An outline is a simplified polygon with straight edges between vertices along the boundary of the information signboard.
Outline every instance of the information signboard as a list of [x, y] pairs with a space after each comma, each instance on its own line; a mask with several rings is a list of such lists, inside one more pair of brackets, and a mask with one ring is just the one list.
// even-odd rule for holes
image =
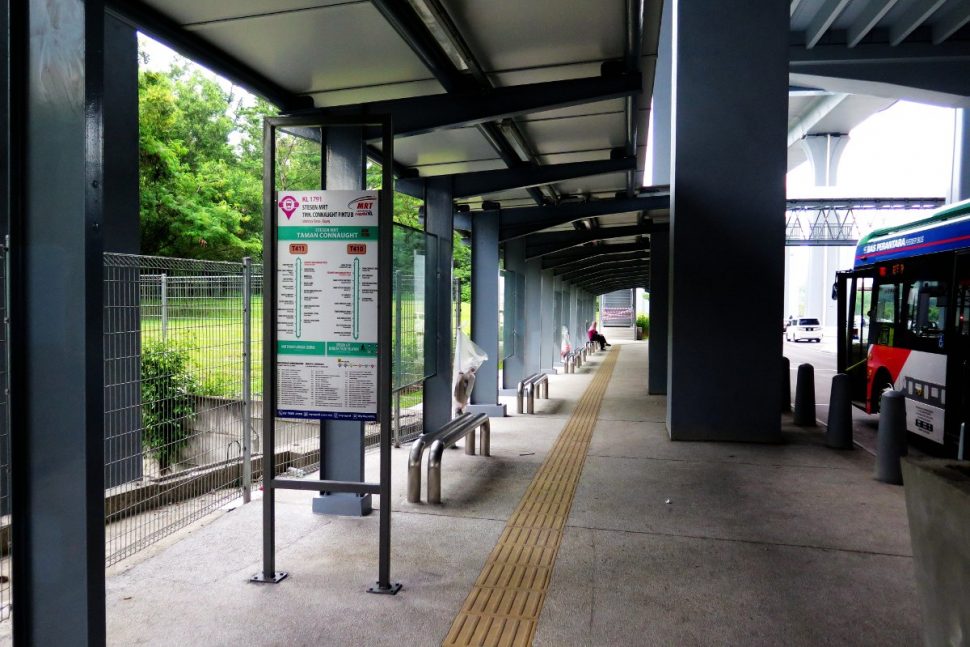
[[315, 191], [284, 191], [277, 194], [277, 266], [276, 270], [277, 382], [276, 413], [277, 417], [352, 420], [376, 420], [378, 383], [378, 197], [375, 191], [319, 190]]

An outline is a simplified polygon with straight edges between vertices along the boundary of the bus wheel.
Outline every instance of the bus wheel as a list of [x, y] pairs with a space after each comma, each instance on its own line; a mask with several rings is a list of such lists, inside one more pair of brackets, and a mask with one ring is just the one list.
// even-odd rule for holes
[[892, 388], [893, 386], [891, 377], [885, 368], [881, 368], [877, 370], [872, 386], [872, 405], [871, 410], [872, 414], [879, 413], [882, 393], [886, 387]]

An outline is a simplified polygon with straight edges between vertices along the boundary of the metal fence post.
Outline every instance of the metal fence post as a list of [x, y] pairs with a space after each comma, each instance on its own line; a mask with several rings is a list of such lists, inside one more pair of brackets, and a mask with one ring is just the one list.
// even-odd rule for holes
[[394, 354], [394, 364], [393, 403], [394, 410], [393, 427], [393, 441], [396, 448], [400, 448], [400, 403], [401, 375], [403, 370], [402, 363], [402, 297], [401, 274], [399, 270], [394, 270], [393, 286], [395, 301], [395, 308], [394, 319], [395, 323]]
[[161, 304], [161, 336], [163, 342], [167, 341], [168, 313], [167, 275], [163, 272], [160, 276]]
[[252, 399], [251, 395], [252, 355], [251, 305], [252, 287], [252, 261], [251, 257], [244, 257], [242, 263], [242, 283], [243, 347], [242, 356], [243, 360], [242, 385], [243, 410], [242, 447], [243, 461], [241, 475], [242, 494], [244, 503], [249, 503], [251, 499], [252, 475]]

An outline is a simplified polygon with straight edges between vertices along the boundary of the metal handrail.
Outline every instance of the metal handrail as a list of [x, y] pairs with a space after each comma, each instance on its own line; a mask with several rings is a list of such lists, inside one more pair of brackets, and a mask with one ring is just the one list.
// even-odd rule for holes
[[490, 456], [490, 422], [487, 414], [465, 414], [458, 425], [433, 441], [429, 452], [428, 475], [428, 503], [441, 504], [441, 465], [444, 449], [453, 445], [464, 436], [468, 439], [465, 445], [465, 454], [475, 455], [474, 431], [477, 427], [480, 431], [481, 452], [483, 456]]
[[[438, 438], [448, 434], [454, 429], [465, 424], [471, 419], [479, 420], [475, 426], [482, 424], [480, 418], [487, 418], [487, 414], [469, 414], [465, 413], [449, 421], [436, 430], [423, 433], [415, 439], [411, 446], [408, 463], [408, 485], [407, 500], [411, 503], [420, 503], [421, 473], [421, 466], [425, 449]], [[465, 450], [466, 454], [474, 455], [474, 435], [466, 445]], [[487, 451], [488, 440], [482, 437], [483, 451]]]

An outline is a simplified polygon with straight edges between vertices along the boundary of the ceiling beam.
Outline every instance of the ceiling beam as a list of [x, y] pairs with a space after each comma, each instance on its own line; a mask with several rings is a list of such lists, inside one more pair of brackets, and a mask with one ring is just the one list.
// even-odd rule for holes
[[619, 276], [614, 279], [598, 282], [592, 282], [578, 286], [594, 295], [600, 295], [622, 289], [641, 287], [645, 289], [649, 289], [650, 279], [649, 275], [631, 275], [627, 276]]
[[656, 229], [651, 223], [631, 226], [615, 227], [601, 227], [591, 230], [560, 231], [530, 235], [526, 240], [526, 259], [530, 260], [548, 254], [552, 254], [583, 244], [619, 238], [649, 234]]
[[566, 272], [559, 270], [554, 270], [554, 274], [565, 281], [573, 282], [577, 280], [587, 278], [592, 281], [614, 275], [618, 272], [627, 270], [648, 271], [649, 260], [643, 259], [633, 259], [620, 261], [611, 260], [592, 262], [586, 266]]
[[[623, 74], [611, 76], [602, 76], [451, 93], [383, 101], [319, 110], [319, 114], [339, 116], [345, 114], [391, 114], [395, 137], [407, 137], [442, 129], [473, 125], [529, 113], [584, 104], [591, 102], [625, 97], [641, 92], [641, 79], [640, 75]], [[371, 128], [366, 131], [367, 139], [376, 139], [381, 136], [379, 129]]]
[[932, 25], [932, 43], [936, 45], [940, 44], [970, 22], [970, 4], [964, 3], [962, 4], [956, 4], [936, 22]]
[[855, 63], [873, 65], [877, 64], [924, 63], [940, 63], [970, 60], [970, 41], [963, 40], [959, 41], [950, 40], [936, 45], [929, 42], [909, 42], [894, 46], [877, 43], [869, 43], [848, 49], [843, 43], [832, 41], [808, 50], [802, 45], [794, 44], [789, 47], [789, 66], [791, 72], [800, 73], [802, 67], [825, 65], [834, 66], [833, 75], [837, 76], [837, 66]]
[[855, 21], [849, 28], [847, 34], [847, 46], [851, 48], [856, 46], [900, 0], [868, 0], [868, 4], [864, 8]]
[[810, 48], [814, 47], [843, 11], [849, 3], [849, 0], [826, 0], [825, 4], [818, 10], [807, 30], [806, 35], [806, 47]]
[[926, 21], [944, 4], [947, 0], [915, 0], [908, 10], [896, 20], [890, 29], [889, 36], [890, 45], [896, 46], [903, 42], [909, 35]]
[[585, 218], [632, 212], [663, 210], [669, 209], [670, 201], [668, 192], [632, 198], [620, 198], [582, 202], [572, 202], [539, 207], [524, 207], [504, 209], [500, 210], [500, 241], [505, 241], [533, 234], [547, 228], [566, 224]]
[[[523, 166], [515, 168], [463, 173], [437, 177], [451, 177], [454, 199], [486, 195], [499, 192], [538, 186], [578, 178], [625, 171], [636, 166], [636, 159], [625, 158], [540, 166]], [[424, 178], [400, 180], [397, 184], [399, 191], [410, 194], [410, 191], [418, 191], [424, 182]]]
[[[650, 256], [647, 249], [633, 251], [619, 252], [601, 255], [607, 257], [611, 260], [649, 260]], [[554, 265], [553, 269], [559, 269], [563, 271], [584, 267], [589, 257], [572, 258], [565, 262]], [[551, 268], [542, 268], [546, 270]]]
[[634, 244], [611, 245], [602, 245], [579, 248], [583, 251], [577, 253], [550, 255], [543, 257], [541, 261], [542, 269], [550, 269], [561, 268], [567, 265], [581, 265], [583, 261], [590, 258], [619, 255], [633, 252], [646, 257], [649, 251], [649, 245], [642, 243], [632, 243]]
[[105, 9], [114, 16], [221, 76], [274, 104], [285, 112], [294, 111], [313, 107], [313, 101], [311, 97], [295, 93], [253, 69], [197, 34], [188, 30], [168, 16], [140, 1], [134, 0], [107, 0]]

